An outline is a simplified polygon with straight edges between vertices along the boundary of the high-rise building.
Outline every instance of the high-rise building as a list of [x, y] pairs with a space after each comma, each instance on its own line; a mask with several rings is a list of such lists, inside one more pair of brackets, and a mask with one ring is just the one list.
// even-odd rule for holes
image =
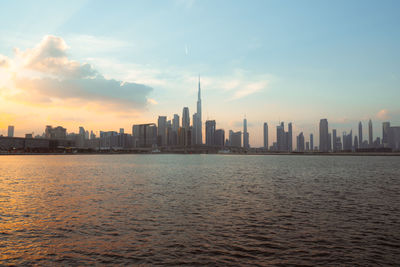
[[313, 134], [310, 134], [310, 150], [313, 151], [314, 149]]
[[328, 152], [329, 150], [329, 138], [328, 123], [327, 119], [322, 119], [320, 120], [319, 129], [319, 151], [322, 152]]
[[[287, 145], [289, 153], [290, 152], [292, 152], [293, 148], [292, 144], [293, 140], [292, 133], [292, 123], [289, 123], [288, 126]], [[305, 145], [303, 144], [303, 152], [304, 150], [304, 146]], [[303, 139], [304, 139], [304, 137], [303, 135]], [[303, 142], [304, 143], [304, 140], [303, 141]]]
[[158, 145], [163, 146], [167, 145], [167, 117], [165, 116], [159, 116], [158, 118], [158, 122], [157, 135]]
[[392, 148], [393, 151], [400, 151], [400, 128], [399, 126], [395, 127], [391, 126], [389, 132], [389, 147]]
[[172, 124], [173, 131], [179, 132], [178, 131], [178, 130], [180, 126], [179, 120], [179, 116], [178, 114], [174, 114]]
[[351, 151], [353, 150], [353, 146], [352, 144], [353, 140], [352, 133], [352, 129], [348, 135], [346, 132], [343, 132], [343, 150], [346, 151]]
[[190, 125], [190, 124], [189, 108], [188, 107], [184, 107], [183, 109], [182, 118], [182, 128], [189, 129]]
[[266, 121], [263, 126], [263, 142], [264, 140], [263, 145], [264, 149], [268, 150], [268, 125]]
[[360, 120], [358, 127], [358, 131], [359, 135], [358, 134], [359, 138], [358, 140], [359, 142], [359, 148], [362, 148], [363, 140], [363, 133], [362, 124]]
[[382, 127], [382, 142], [384, 146], [384, 147], [388, 147], [389, 141], [390, 122], [383, 122]]
[[206, 143], [208, 146], [212, 146], [215, 145], [215, 138], [216, 124], [215, 120], [207, 120], [206, 123]]
[[199, 77], [199, 86], [197, 96], [197, 111], [193, 117], [193, 130], [192, 135], [193, 143], [197, 145], [199, 145], [203, 144], [203, 129], [201, 111], [201, 92], [200, 79], [200, 75]]
[[336, 129], [333, 129], [332, 132], [332, 150], [333, 152], [337, 152], [338, 148], [337, 150], [337, 133]]
[[371, 119], [370, 119], [368, 124], [369, 132], [369, 146], [372, 147], [373, 145], [373, 128]]
[[302, 131], [297, 137], [297, 151], [300, 152], [304, 152], [305, 148], [304, 143], [304, 136]]
[[284, 122], [281, 122], [281, 124], [277, 126], [277, 147], [278, 151], [287, 151], [286, 143], [287, 143], [285, 139], [286, 139], [284, 128]]
[[133, 125], [132, 127], [133, 145], [135, 147], [151, 147], [157, 144], [157, 126], [153, 123], [148, 124]]
[[230, 131], [229, 138], [229, 142], [232, 147], [241, 147], [242, 145], [242, 135], [241, 131], [235, 132], [234, 133], [231, 129]]
[[358, 138], [357, 136], [354, 136], [354, 151], [357, 151], [359, 147], [359, 143]]
[[14, 126], [10, 125], [9, 127], [8, 125], [8, 137], [14, 137]]
[[328, 151], [332, 151], [332, 136], [330, 132], [328, 135]]
[[249, 144], [249, 134], [247, 130], [247, 120], [248, 119], [244, 118], [243, 123], [243, 146], [244, 148], [248, 148], [250, 147]]
[[224, 147], [225, 139], [225, 133], [223, 129], [219, 129], [215, 131], [215, 135], [214, 144], [219, 147]]

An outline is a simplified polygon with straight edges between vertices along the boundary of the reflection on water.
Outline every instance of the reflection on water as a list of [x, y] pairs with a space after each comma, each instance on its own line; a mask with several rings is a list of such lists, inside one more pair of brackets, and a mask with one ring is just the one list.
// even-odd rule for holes
[[181, 265], [239, 264], [282, 265], [292, 264], [307, 265], [394, 265], [400, 263], [400, 157], [265, 156], [179, 155], [73, 155], [67, 156], [0, 156], [0, 264], [76, 265], [91, 264], [158, 264]]

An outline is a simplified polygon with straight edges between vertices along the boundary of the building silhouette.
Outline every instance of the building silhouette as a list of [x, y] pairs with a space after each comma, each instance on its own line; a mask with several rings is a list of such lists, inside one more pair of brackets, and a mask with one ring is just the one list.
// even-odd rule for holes
[[370, 119], [368, 124], [369, 134], [369, 141], [368, 143], [370, 147], [373, 147], [374, 146], [373, 141], [373, 128], [371, 119]]
[[14, 126], [10, 125], [9, 127], [8, 125], [8, 137], [14, 137]]
[[215, 144], [215, 139], [216, 125], [216, 121], [214, 120], [207, 120], [206, 123], [206, 145], [210, 146], [214, 146]]
[[183, 109], [182, 116], [182, 128], [187, 129], [189, 129], [190, 125], [190, 120], [189, 109], [188, 107], [184, 107]]
[[322, 119], [320, 120], [319, 129], [319, 151], [322, 152], [329, 152], [329, 138], [328, 123], [327, 119]]
[[358, 137], [360, 138], [358, 138], [359, 144], [359, 148], [362, 148], [363, 144], [363, 134], [362, 123], [360, 120], [358, 127], [358, 135], [359, 133]]
[[263, 126], [263, 147], [264, 149], [268, 150], [268, 125], [266, 121]]
[[247, 149], [250, 147], [249, 142], [249, 134], [247, 130], [247, 120], [248, 119], [244, 118], [243, 123], [243, 147]]

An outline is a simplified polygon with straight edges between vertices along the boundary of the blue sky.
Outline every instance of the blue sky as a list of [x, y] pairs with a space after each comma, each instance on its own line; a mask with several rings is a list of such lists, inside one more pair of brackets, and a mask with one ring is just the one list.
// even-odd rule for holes
[[[250, 143], [255, 146], [261, 145], [262, 122], [269, 122], [271, 139], [274, 139], [275, 127], [280, 120], [294, 122], [296, 132], [316, 132], [320, 118], [328, 118], [331, 126], [341, 131], [355, 129], [359, 120], [373, 119], [376, 133], [380, 135], [380, 121], [389, 120], [394, 124], [400, 124], [400, 29], [400, 1], [63, 1], [1, 1], [0, 54], [15, 62], [15, 48], [26, 52], [42, 43], [47, 34], [62, 39], [68, 47], [66, 54], [69, 60], [90, 65], [107, 80], [114, 80], [145, 85], [153, 89], [139, 97], [148, 99], [147, 104], [132, 100], [132, 111], [122, 112], [126, 105], [118, 106], [118, 99], [132, 99], [138, 95], [116, 89], [116, 100], [105, 111], [95, 107], [104, 105], [101, 101], [85, 106], [77, 115], [70, 103], [64, 104], [62, 95], [45, 90], [52, 102], [48, 108], [29, 100], [17, 104], [4, 96], [2, 113], [23, 133], [31, 129], [39, 133], [48, 122], [77, 128], [80, 124], [94, 130], [123, 127], [130, 129], [132, 123], [156, 120], [158, 115], [181, 114], [183, 106], [188, 106], [192, 114], [195, 108], [198, 73], [203, 77], [203, 118], [217, 119], [217, 128], [240, 130], [242, 120], [245, 114], [250, 124]], [[59, 111], [65, 106], [61, 116], [46, 116], [35, 124], [17, 125], [24, 120], [17, 105], [30, 106], [26, 113], [53, 113], [57, 106]], [[103, 124], [93, 122], [98, 117], [105, 118]], [[78, 92], [73, 101], [83, 97]]]

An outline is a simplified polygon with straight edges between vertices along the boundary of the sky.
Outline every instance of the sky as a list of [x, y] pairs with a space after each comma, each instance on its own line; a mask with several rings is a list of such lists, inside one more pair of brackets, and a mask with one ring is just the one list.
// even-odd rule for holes
[[96, 132], [123, 129], [129, 133], [133, 124], [157, 121], [159, 114], [171, 118], [175, 113], [181, 116], [183, 107], [188, 106], [191, 116], [195, 111], [197, 98], [198, 76], [201, 76], [203, 119], [215, 119], [218, 129], [241, 131], [244, 116], [248, 121], [251, 146], [261, 146], [263, 122], [269, 123], [270, 144], [276, 139], [276, 127], [280, 121], [293, 122], [294, 136], [303, 131], [307, 142], [309, 133], [313, 133], [318, 141], [318, 126], [320, 118], [327, 118], [331, 129], [336, 128], [339, 132], [356, 130], [359, 121], [363, 122], [365, 139], [369, 118], [374, 122], [374, 136], [381, 135], [381, 123], [388, 120], [394, 125], [400, 125], [400, 1], [312, 1], [266, 1], [181, 0], [161, 1], [0, 1], [1, 9], [0, 26], [0, 134], [6, 135], [8, 125], [14, 125], [16, 136], [23, 136], [27, 133], [42, 134], [46, 125], [62, 125], [70, 132], [78, 132], [79, 125]]

